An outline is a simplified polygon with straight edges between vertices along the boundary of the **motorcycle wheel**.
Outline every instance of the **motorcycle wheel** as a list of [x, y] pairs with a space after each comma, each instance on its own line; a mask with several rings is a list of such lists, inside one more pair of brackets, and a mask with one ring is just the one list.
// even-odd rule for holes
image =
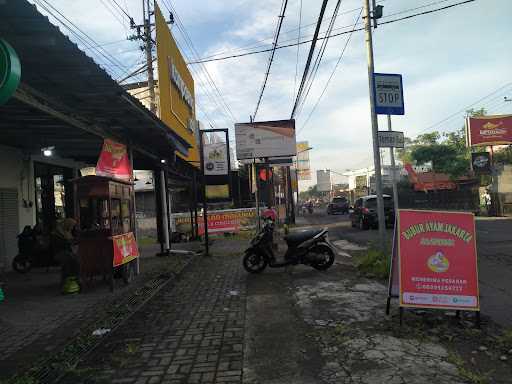
[[322, 257], [321, 261], [313, 263], [312, 265], [315, 269], [320, 270], [325, 270], [332, 266], [335, 259], [335, 255], [332, 249], [326, 245], [320, 244], [313, 247], [310, 251], [310, 253], [314, 253]]
[[12, 263], [12, 267], [16, 272], [24, 274], [30, 271], [32, 267], [32, 263], [29, 258], [25, 257], [20, 256], [22, 255], [18, 255], [13, 259]]
[[243, 265], [245, 270], [250, 273], [259, 273], [263, 271], [267, 266], [267, 262], [266, 258], [259, 254], [254, 252], [246, 253], [243, 259]]

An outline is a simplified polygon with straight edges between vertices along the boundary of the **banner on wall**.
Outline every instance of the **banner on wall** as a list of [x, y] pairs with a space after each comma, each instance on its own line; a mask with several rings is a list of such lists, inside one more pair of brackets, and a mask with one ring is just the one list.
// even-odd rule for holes
[[398, 248], [400, 292], [400, 307], [415, 307], [479, 311], [479, 296], [474, 214], [464, 212], [423, 211], [411, 210], [399, 210], [398, 219]]
[[[210, 234], [217, 233], [237, 233], [241, 230], [251, 229], [255, 227], [257, 218], [255, 208], [244, 208], [242, 209], [237, 209], [210, 211], [208, 213], [208, 231]], [[189, 213], [180, 213], [176, 214], [171, 214], [171, 219], [177, 232], [186, 233], [191, 231], [191, 219]], [[198, 217], [198, 225], [199, 235], [204, 234], [204, 222], [201, 214]]]
[[496, 115], [492, 116], [469, 117], [466, 121], [466, 133], [468, 146], [483, 145], [501, 145], [512, 144], [512, 115]]
[[128, 181], [132, 179], [132, 171], [130, 161], [128, 155], [127, 147], [123, 144], [118, 143], [109, 139], [105, 139], [103, 145], [96, 167], [96, 175], [114, 178]]

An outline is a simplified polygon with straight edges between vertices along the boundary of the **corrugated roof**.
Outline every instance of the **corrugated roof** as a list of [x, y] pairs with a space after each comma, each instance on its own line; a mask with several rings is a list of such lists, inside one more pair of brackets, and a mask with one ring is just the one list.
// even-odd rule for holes
[[[22, 76], [20, 90], [15, 97], [0, 107], [0, 143], [19, 147], [29, 151], [38, 151], [42, 146], [55, 145], [57, 152], [64, 156], [86, 161], [98, 155], [103, 135], [127, 143], [131, 143], [139, 152], [159, 158], [173, 159], [174, 149], [187, 153], [189, 144], [175, 133], [111, 78], [109, 74], [83, 52], [31, 4], [24, 0], [0, 0], [0, 36], [12, 45], [20, 57], [22, 64]], [[80, 121], [78, 125], [72, 122]]]

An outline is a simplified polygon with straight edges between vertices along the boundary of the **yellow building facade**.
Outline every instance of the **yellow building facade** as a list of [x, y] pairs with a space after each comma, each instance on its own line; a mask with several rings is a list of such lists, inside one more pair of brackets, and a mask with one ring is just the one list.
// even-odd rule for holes
[[198, 132], [199, 127], [195, 117], [195, 101], [194, 80], [181, 53], [178, 48], [164, 17], [159, 7], [155, 3], [156, 42], [157, 52], [159, 95], [159, 106], [160, 118], [176, 133], [188, 142], [191, 146], [187, 157], [177, 153], [177, 155], [195, 166], [199, 167]]

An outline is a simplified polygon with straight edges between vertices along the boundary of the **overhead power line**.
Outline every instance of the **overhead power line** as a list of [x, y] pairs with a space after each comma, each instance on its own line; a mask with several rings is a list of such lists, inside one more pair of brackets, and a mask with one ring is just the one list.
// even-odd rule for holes
[[253, 114], [253, 119], [255, 119], [266, 87], [274, 57], [275, 53], [275, 49], [277, 46], [287, 6], [289, 0], [283, 0], [280, 14], [278, 17], [278, 23], [276, 29], [273, 45], [273, 49], [271, 52], [268, 62], [266, 71], [261, 89], [259, 95], [255, 110]]
[[[306, 91], [300, 102], [297, 110], [296, 115], [300, 113], [304, 105], [309, 94], [317, 74], [322, 60], [329, 40], [328, 37], [327, 39], [322, 40], [322, 44], [320, 48], [314, 63], [313, 68], [307, 81], [307, 86]], [[341, 4], [341, 0], [338, 0], [333, 12], [333, 16], [330, 21], [326, 34], [327, 37], [331, 34], [338, 14], [339, 8]]]
[[[326, 91], [338, 67], [344, 56], [346, 50], [353, 34], [351, 33], [347, 39], [339, 57], [326, 83], [322, 91], [312, 109], [309, 114], [304, 123], [297, 133], [297, 135], [305, 128], [311, 117], [315, 111]], [[357, 24], [361, 16], [362, 12], [362, 7], [354, 25], [352, 32], [354, 31]]]
[[328, 0], [323, 0], [319, 16], [315, 30], [314, 36], [311, 42], [311, 46], [309, 52], [302, 78], [296, 97], [294, 105], [292, 109], [291, 116], [292, 120], [294, 118], [304, 87], [309, 70], [311, 62], [315, 49], [316, 44], [318, 37], [319, 32], [325, 11]]
[[[477, 0], [466, 0], [464, 1], [427, 11], [417, 13], [392, 20], [379, 22], [379, 26], [383, 25], [390, 24], [420, 16], [442, 11], [451, 8], [474, 2]], [[229, 59], [242, 57], [262, 53], [270, 52], [273, 48], [265, 49], [254, 51], [237, 54], [215, 58], [208, 59], [204, 59], [188, 62], [188, 64], [200, 64], [215, 61], [221, 61]], [[350, 30], [332, 34], [329, 36], [318, 37], [318, 40], [322, 40], [328, 38], [332, 38], [355, 32], [364, 30], [364, 26], [353, 31]], [[300, 43], [292, 43], [279, 46], [275, 48], [277, 50], [304, 44], [310, 43], [313, 39], [302, 40]]]
[[294, 85], [292, 97], [292, 101], [295, 97], [297, 83], [298, 71], [299, 54], [300, 50], [300, 46], [299, 44], [301, 36], [302, 11], [302, 8], [303, 4], [302, 0], [299, 0], [299, 16], [297, 40], [296, 62], [295, 71]]

